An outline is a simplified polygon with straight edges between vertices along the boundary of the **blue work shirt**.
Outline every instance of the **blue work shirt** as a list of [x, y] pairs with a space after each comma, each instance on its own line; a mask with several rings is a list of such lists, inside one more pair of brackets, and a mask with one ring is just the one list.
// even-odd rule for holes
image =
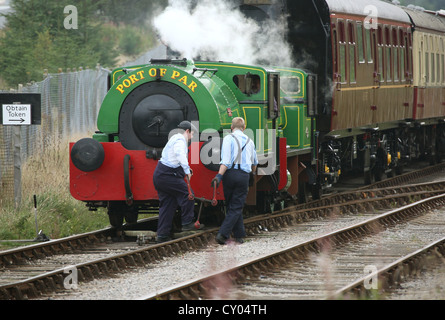
[[176, 133], [178, 134], [173, 135], [168, 142], [164, 148], [162, 152], [161, 158], [159, 161], [166, 166], [173, 168], [178, 168], [180, 165], [184, 170], [185, 174], [190, 174], [190, 169], [188, 161], [188, 147], [186, 139], [181, 133]]
[[[240, 169], [248, 173], [252, 172], [252, 165], [257, 165], [258, 161], [255, 146], [252, 140], [239, 129], [235, 129], [232, 133], [232, 135], [228, 135], [224, 138], [222, 146], [221, 155], [221, 160], [220, 164], [225, 165], [228, 169], [232, 169], [232, 164], [236, 170], [240, 164]], [[242, 150], [241, 157], [238, 161], [236, 161], [238, 153]], [[234, 140], [236, 139], [238, 140], [239, 144]], [[244, 146], [244, 151], [242, 149]]]

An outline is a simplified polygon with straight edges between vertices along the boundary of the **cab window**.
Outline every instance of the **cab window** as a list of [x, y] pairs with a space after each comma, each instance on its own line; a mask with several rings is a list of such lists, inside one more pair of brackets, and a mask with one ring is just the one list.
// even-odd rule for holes
[[260, 76], [253, 74], [248, 73], [246, 74], [236, 75], [233, 77], [233, 81], [238, 88], [239, 88], [241, 92], [249, 96], [253, 94], [258, 94], [261, 90], [261, 81]]

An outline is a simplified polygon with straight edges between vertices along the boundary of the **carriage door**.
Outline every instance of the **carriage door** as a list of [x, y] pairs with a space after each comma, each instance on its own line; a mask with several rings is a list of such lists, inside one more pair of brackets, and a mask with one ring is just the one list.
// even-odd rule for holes
[[429, 82], [428, 75], [429, 77], [429, 65], [428, 42], [428, 37], [421, 34], [420, 39], [420, 44], [419, 53], [420, 61], [419, 66], [420, 70], [419, 75], [420, 73], [420, 79], [419, 84], [417, 89], [417, 93], [415, 109], [415, 119], [422, 119], [424, 116], [425, 94], [425, 90], [428, 82]]
[[400, 46], [399, 44], [400, 58], [400, 82], [405, 84], [404, 99], [403, 104], [405, 108], [404, 118], [408, 119], [412, 117], [413, 107], [412, 100], [413, 102], [412, 83], [412, 74], [410, 71], [410, 50], [409, 43], [408, 39], [410, 36], [407, 29], [401, 28], [399, 31], [399, 38]]
[[[338, 19], [336, 20], [332, 20], [332, 29], [331, 27], [333, 45], [332, 46], [333, 51], [334, 71], [333, 75], [334, 87], [333, 93], [334, 97], [334, 102], [332, 113], [332, 130], [342, 127], [343, 124], [339, 122], [339, 119], [344, 119], [345, 115], [343, 101], [343, 87], [347, 85], [347, 60], [345, 23], [343, 19]], [[339, 115], [343, 114], [343, 117], [339, 117]]]
[[441, 114], [445, 116], [445, 37], [441, 37], [440, 42], [440, 53], [441, 51], [439, 62], [440, 66], [439, 70], [440, 78], [440, 85], [442, 85], [442, 89], [440, 102], [441, 102], [442, 110]]
[[373, 74], [374, 82], [372, 91], [372, 97], [371, 101], [372, 103], [370, 107], [372, 111], [372, 122], [375, 123], [376, 121], [376, 112], [378, 107], [379, 101], [379, 90], [383, 77], [383, 33], [382, 28], [379, 24], [378, 29], [371, 29], [372, 45], [372, 49], [374, 65], [374, 70]]

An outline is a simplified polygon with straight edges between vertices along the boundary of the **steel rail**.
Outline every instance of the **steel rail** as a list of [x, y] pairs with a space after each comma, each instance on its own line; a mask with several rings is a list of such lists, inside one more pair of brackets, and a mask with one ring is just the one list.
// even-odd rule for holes
[[[199, 249], [204, 247], [213, 240], [219, 228], [213, 228], [208, 230], [164, 243], [96, 260], [71, 266], [77, 270], [79, 282], [86, 281], [112, 274], [136, 266], [140, 266], [157, 261], [164, 257], [170, 256], [176, 253]], [[443, 194], [445, 190], [425, 192], [414, 192], [407, 195], [392, 195], [379, 198], [368, 198], [358, 201], [354, 201], [347, 206], [343, 204], [333, 205], [319, 208], [307, 209], [296, 211], [289, 210], [279, 214], [262, 217], [256, 217], [245, 220], [246, 231], [252, 235], [262, 230], [267, 229], [271, 230], [309, 220], [327, 216], [337, 209], [338, 214], [347, 211], [356, 211], [360, 208], [371, 208], [380, 202], [387, 202], [379, 207], [390, 207], [391, 203], [399, 201], [400, 197], [406, 198], [405, 203], [412, 197], [423, 197], [433, 194]], [[63, 280], [66, 267], [28, 279], [6, 285], [0, 287], [0, 299], [18, 299], [35, 298], [41, 293], [46, 293], [63, 289], [64, 287]]]
[[319, 253], [325, 244], [334, 247], [379, 232], [402, 221], [408, 220], [434, 209], [445, 205], [445, 194], [440, 195], [425, 199], [385, 213], [357, 224], [344, 228], [273, 253], [238, 265], [232, 268], [211, 274], [199, 279], [196, 279], [146, 296], [141, 299], [146, 300], [181, 299], [202, 299], [211, 298], [213, 293], [218, 291], [219, 284], [236, 283], [252, 277], [258, 278], [262, 273], [266, 273], [276, 269], [285, 267], [289, 263], [303, 259], [311, 252]]
[[[28, 261], [82, 248], [89, 245], [103, 241], [112, 234], [114, 228], [104, 228], [104, 229], [82, 234], [30, 245], [18, 248], [0, 251], [0, 268], [22, 263]], [[351, 201], [360, 199], [371, 198], [388, 194], [392, 194], [406, 192], [406, 190], [417, 191], [421, 190], [425, 185], [431, 185], [433, 189], [445, 188], [445, 182], [439, 182], [431, 184], [426, 183], [408, 186], [396, 187], [388, 187], [381, 189], [374, 189], [379, 185], [384, 182], [380, 182], [355, 191], [338, 193], [325, 196], [321, 199], [289, 207], [280, 212], [280, 213], [292, 210], [310, 209], [320, 207], [336, 205], [340, 203], [346, 204]], [[392, 186], [397, 183], [403, 182], [426, 175], [435, 173], [445, 169], [445, 163], [412, 172], [393, 178], [385, 180], [384, 183]], [[148, 223], [157, 219], [157, 217], [139, 220], [138, 224]]]
[[[0, 252], [0, 268], [22, 263], [36, 259], [40, 259], [49, 256], [78, 250], [98, 243], [102, 243], [113, 234], [114, 230], [112, 227], [102, 229], [85, 233], [38, 243], [6, 250]], [[138, 221], [138, 225], [142, 225], [153, 221], [153, 218], [148, 218], [146, 219], [142, 219]]]
[[431, 175], [435, 173], [440, 172], [445, 170], [445, 163], [438, 163], [440, 164], [432, 165], [420, 170], [417, 170], [403, 174], [387, 179], [377, 182], [371, 184], [360, 188], [361, 190], [368, 189], [387, 187], [400, 184], [405, 183], [412, 180], [424, 177], [426, 175]]
[[[445, 238], [433, 242], [425, 247], [405, 256], [373, 273], [366, 276], [342, 288], [335, 292], [331, 299], [364, 299], [372, 297], [379, 293], [389, 292], [402, 282], [419, 275], [421, 271], [439, 263], [445, 264]], [[377, 280], [377, 288], [373, 290], [366, 288], [372, 279]]]
[[[340, 203], [307, 209], [296, 210], [298, 206], [287, 208], [278, 213], [266, 216], [249, 218], [245, 220], [246, 230], [251, 235], [256, 233], [261, 229], [273, 229], [311, 219], [327, 216], [335, 210], [340, 214], [346, 211], [359, 212], [367, 208], [376, 208], [389, 207], [393, 203], [405, 203], [417, 198], [421, 198], [444, 192], [445, 182], [430, 183], [378, 190], [365, 190], [345, 194], [349, 197], [345, 202], [341, 202], [338, 197], [340, 194], [333, 196], [334, 201], [339, 201]], [[125, 269], [126, 263], [130, 266], [143, 265], [157, 260], [161, 257], [168, 256], [177, 252], [198, 249], [203, 247], [213, 240], [218, 228], [214, 228], [200, 233], [158, 245], [154, 245], [122, 256], [118, 256], [114, 259], [109, 257], [110, 263], [102, 259], [96, 263], [90, 262], [78, 265], [79, 275], [79, 281], [85, 281]], [[76, 250], [95, 241], [96, 234], [106, 234], [110, 232], [110, 228], [89, 233], [15, 249], [0, 252], [0, 265], [7, 266], [12, 264], [43, 257], [48, 255], [59, 254], [67, 251]], [[40, 292], [45, 293], [63, 288], [62, 273], [65, 269], [61, 269], [52, 272], [48, 272], [45, 277], [39, 276], [16, 283], [0, 287], [0, 299], [19, 299], [36, 297]], [[416, 191], [400, 195], [399, 192], [423, 189], [423, 188], [440, 190], [423, 192]], [[55, 249], [48, 247], [56, 243], [59, 247]], [[66, 239], [72, 241], [65, 244]]]

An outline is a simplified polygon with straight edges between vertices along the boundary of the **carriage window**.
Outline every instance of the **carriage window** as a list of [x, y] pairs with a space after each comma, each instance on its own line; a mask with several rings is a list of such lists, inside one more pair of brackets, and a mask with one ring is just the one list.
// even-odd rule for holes
[[373, 61], [372, 55], [371, 38], [371, 31], [370, 29], [366, 29], [365, 31], [366, 43], [366, 52], [368, 60], [368, 63], [372, 63]]
[[333, 35], [333, 50], [334, 60], [333, 58], [334, 64], [334, 69], [336, 74], [338, 74], [339, 70], [338, 61], [339, 63], [338, 57], [337, 46], [338, 48], [337, 39], [337, 32], [334, 28]]
[[444, 40], [443, 38], [439, 40], [440, 42], [440, 51], [442, 52], [440, 60], [441, 65], [440, 66], [440, 70], [441, 78], [440, 82], [445, 82], [445, 57], [444, 53], [443, 53], [445, 49]]
[[402, 29], [400, 30], [399, 31], [399, 40], [400, 60], [400, 77], [401, 81], [404, 81], [405, 79], [405, 72], [406, 74], [405, 65], [406, 67], [405, 58], [405, 42], [404, 33]]
[[365, 61], [365, 47], [363, 39], [363, 28], [362, 24], [358, 22], [357, 25], [357, 39], [358, 53], [359, 63], [364, 63]]
[[392, 79], [392, 67], [391, 69], [392, 63], [392, 54], [391, 41], [389, 27], [387, 27], [385, 28], [386, 48], [386, 79], [387, 81], [391, 81]]
[[435, 54], [433, 53], [431, 53], [431, 71], [432, 69], [431, 76], [431, 82], [434, 83], [436, 82], [436, 76], [435, 59]]
[[341, 81], [342, 83], [346, 82], [346, 48], [345, 44], [340, 44], [340, 50], [339, 54], [340, 58], [340, 71]]
[[345, 29], [343, 21], [339, 21], [338, 25], [339, 29], [339, 68], [340, 78], [341, 76], [340, 82], [344, 83], [347, 81], [346, 76], [346, 42]]
[[440, 60], [442, 64], [442, 67], [441, 65], [440, 70], [442, 70], [442, 82], [445, 82], [445, 56], [443, 53], [442, 55], [442, 59], [440, 59]]
[[350, 83], [355, 83], [356, 81], [356, 55], [355, 50], [356, 52], [356, 46], [354, 30], [354, 24], [350, 23], [348, 25], [349, 45], [349, 79]]
[[433, 78], [431, 70], [431, 66], [433, 62], [433, 59], [430, 59], [431, 55], [430, 53], [433, 49], [432, 44], [432, 37], [427, 37], [425, 43], [426, 43], [425, 58], [425, 64], [426, 82], [427, 84], [431, 83], [431, 82]]
[[401, 81], [404, 81], [405, 79], [405, 48], [401, 47], [403, 48], [400, 48], [400, 71], [401, 69], [400, 77]]
[[425, 80], [428, 85], [430, 79], [429, 78], [429, 54], [427, 53], [425, 53]]
[[408, 34], [406, 44], [406, 60], [408, 73], [410, 74], [411, 80], [412, 78], [413, 67], [412, 60], [412, 41], [410, 32], [408, 30]]
[[424, 67], [423, 65], [424, 61], [423, 52], [424, 45], [423, 38], [421, 38], [420, 45], [420, 49], [418, 53], [420, 58], [420, 63], [418, 64], [419, 68], [419, 73], [421, 80], [419, 81], [423, 82], [423, 78], [424, 76], [423, 71]]
[[393, 59], [394, 77], [394, 81], [398, 81], [399, 79], [399, 56], [398, 43], [399, 45], [397, 34], [397, 30], [398, 29], [394, 28], [392, 33], [393, 53]]
[[433, 53], [435, 50], [435, 45], [434, 40], [432, 36], [430, 36], [430, 63], [431, 67], [430, 72], [430, 82], [433, 83], [435, 82], [435, 72], [436, 74], [435, 65], [435, 54]]
[[379, 26], [378, 29], [378, 58], [377, 56], [378, 62], [378, 66], [379, 80], [380, 82], [384, 81], [384, 64], [383, 41], [383, 36], [382, 27]]

